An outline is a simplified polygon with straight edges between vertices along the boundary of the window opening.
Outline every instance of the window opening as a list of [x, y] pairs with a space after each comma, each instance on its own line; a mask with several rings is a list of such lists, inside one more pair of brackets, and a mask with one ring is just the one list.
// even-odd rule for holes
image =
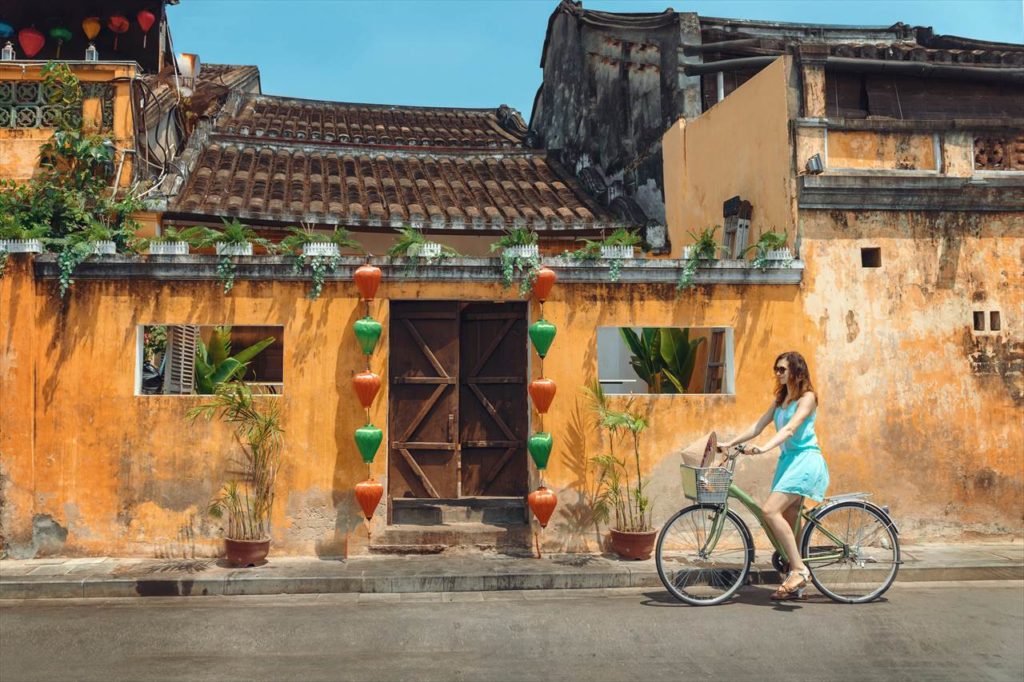
[[863, 268], [877, 268], [881, 267], [881, 249], [878, 247], [866, 247], [861, 249], [861, 263]]
[[985, 315], [984, 311], [974, 311], [973, 316], [973, 325], [974, 331], [985, 331]]
[[1001, 316], [999, 311], [990, 311], [990, 320], [989, 331], [1001, 331]]
[[597, 329], [598, 380], [606, 394], [734, 394], [733, 380], [733, 329], [720, 327], [601, 327]]

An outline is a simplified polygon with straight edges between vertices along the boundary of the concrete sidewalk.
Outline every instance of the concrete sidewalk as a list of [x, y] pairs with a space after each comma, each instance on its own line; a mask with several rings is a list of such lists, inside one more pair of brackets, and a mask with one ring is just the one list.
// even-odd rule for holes
[[[16, 560], [0, 560], [0, 599], [225, 595], [257, 595], [303, 593], [387, 593], [643, 587], [661, 587], [654, 561], [626, 561], [604, 555], [552, 555], [542, 559], [514, 558], [501, 555], [441, 555], [421, 556], [374, 556], [339, 559], [273, 557], [260, 568], [234, 569], [215, 559], [133, 559], [99, 558]], [[903, 582], [967, 580], [1024, 579], [1024, 542], [1004, 544], [932, 544], [904, 546], [902, 564], [897, 580]], [[751, 576], [754, 583], [778, 582], [778, 575], [766, 562], [771, 555], [761, 550]]]

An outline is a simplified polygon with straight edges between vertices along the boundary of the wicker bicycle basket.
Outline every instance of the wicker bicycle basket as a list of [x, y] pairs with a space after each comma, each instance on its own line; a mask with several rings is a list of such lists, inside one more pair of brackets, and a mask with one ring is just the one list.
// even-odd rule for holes
[[732, 472], [723, 467], [695, 467], [683, 464], [681, 470], [683, 489], [685, 497], [700, 503], [722, 504], [726, 502], [732, 478]]

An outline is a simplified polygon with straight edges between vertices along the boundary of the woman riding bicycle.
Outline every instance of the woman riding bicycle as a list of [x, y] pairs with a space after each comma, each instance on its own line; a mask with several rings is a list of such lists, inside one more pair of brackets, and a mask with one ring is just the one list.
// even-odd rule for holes
[[759, 436], [770, 422], [774, 422], [777, 433], [762, 446], [750, 446], [744, 451], [751, 455], [761, 454], [781, 445], [781, 452], [769, 496], [764, 506], [765, 519], [790, 560], [790, 571], [781, 585], [770, 597], [774, 600], [799, 599], [811, 574], [800, 556], [793, 530], [805, 496], [817, 501], [823, 500], [829, 481], [828, 469], [818, 444], [814, 429], [817, 400], [805, 359], [798, 352], [787, 352], [778, 356], [774, 365], [776, 384], [774, 401], [770, 407], [748, 431], [718, 446], [721, 452]]

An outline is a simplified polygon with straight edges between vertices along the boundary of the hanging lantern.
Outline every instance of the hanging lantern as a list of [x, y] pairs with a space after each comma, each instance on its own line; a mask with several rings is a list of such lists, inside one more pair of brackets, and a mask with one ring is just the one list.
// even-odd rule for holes
[[9, 24], [5, 22], [0, 22], [0, 40], [4, 40], [11, 39], [15, 34], [13, 27]]
[[369, 371], [364, 371], [357, 374], [353, 377], [353, 386], [362, 406], [366, 409], [370, 407], [381, 386], [381, 379], [379, 375]]
[[130, 27], [130, 23], [128, 19], [122, 15], [113, 15], [108, 19], [107, 28], [115, 34], [113, 49], [116, 51], [118, 42], [118, 36], [128, 31]]
[[356, 445], [364, 462], [368, 464], [373, 462], [376, 453], [383, 439], [383, 431], [370, 423], [357, 429], [354, 436]]
[[371, 519], [375, 510], [383, 495], [383, 485], [372, 478], [356, 484], [354, 490], [356, 498], [367, 520]]
[[357, 269], [354, 274], [355, 282], [361, 294], [362, 298], [366, 301], [372, 301], [377, 291], [381, 279], [382, 273], [379, 267], [368, 264], [364, 264]]
[[546, 468], [553, 446], [553, 439], [551, 434], [546, 432], [537, 432], [530, 436], [527, 442], [528, 450], [536, 466], [540, 471]]
[[531, 397], [537, 410], [541, 414], [546, 414], [554, 398], [557, 388], [555, 382], [547, 378], [542, 377], [532, 381], [527, 388]]
[[87, 17], [82, 22], [82, 29], [89, 41], [93, 41], [99, 33], [102, 27], [99, 17]]
[[145, 9], [138, 11], [136, 19], [144, 35], [143, 44], [143, 48], [145, 48], [148, 36], [148, 32], [152, 27], [156, 20], [156, 16], [151, 12]]
[[382, 325], [371, 317], [368, 316], [355, 322], [354, 327], [354, 331], [364, 355], [372, 355], [382, 332]]
[[557, 275], [554, 270], [547, 267], [541, 267], [537, 272], [532, 291], [534, 296], [538, 301], [543, 302], [547, 299], [553, 286], [557, 280]]
[[528, 495], [528, 503], [531, 510], [538, 521], [542, 528], [545, 528], [557, 505], [557, 496], [542, 484], [539, 488]]
[[48, 33], [50, 38], [57, 42], [56, 57], [59, 60], [61, 48], [64, 42], [72, 40], [72, 34], [70, 30], [62, 26], [58, 26], [50, 29]]
[[45, 36], [39, 31], [33, 27], [29, 27], [18, 30], [18, 41], [25, 55], [30, 59], [35, 57], [41, 50], [45, 44]]
[[546, 355], [553, 341], [556, 334], [556, 326], [545, 320], [541, 319], [529, 326], [528, 330], [529, 336], [539, 356], [543, 359]]

